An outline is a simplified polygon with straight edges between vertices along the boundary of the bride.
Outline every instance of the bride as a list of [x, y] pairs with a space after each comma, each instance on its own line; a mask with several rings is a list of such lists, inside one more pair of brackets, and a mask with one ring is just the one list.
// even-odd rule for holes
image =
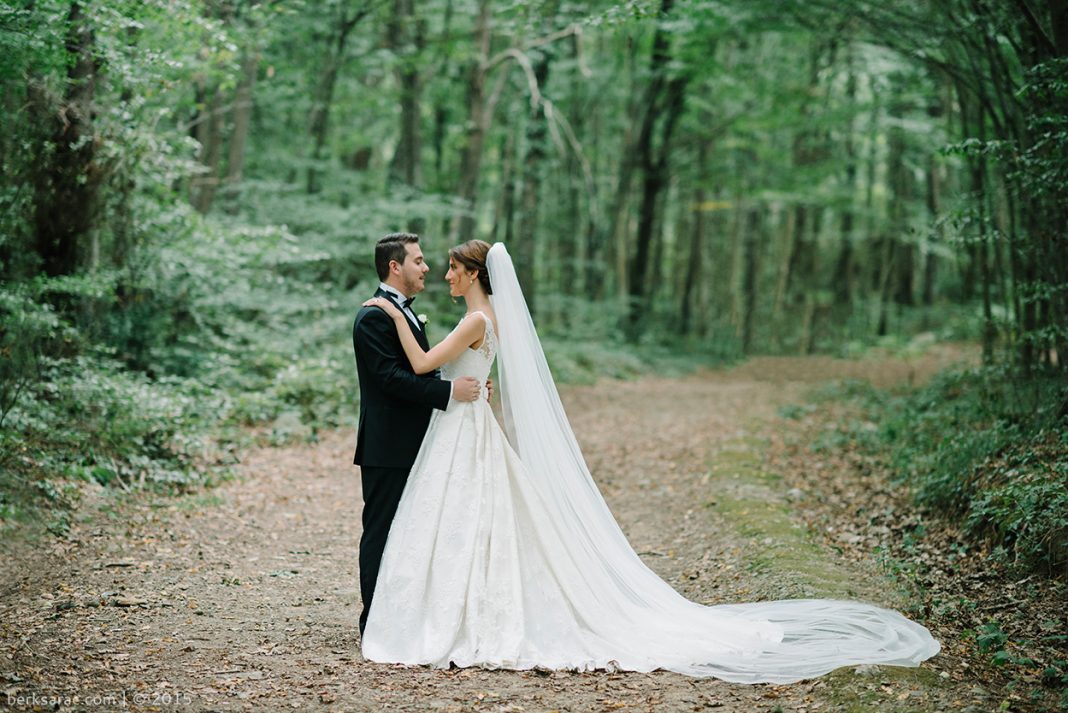
[[418, 374], [441, 368], [444, 379], [472, 376], [485, 383], [496, 356], [506, 436], [485, 399], [453, 404], [448, 411], [435, 411], [408, 481], [389, 534], [362, 643], [363, 656], [377, 662], [516, 669], [626, 670], [645, 671], [660, 669], [736, 682], [790, 682], [818, 676], [845, 665], [880, 664], [915, 666], [941, 650], [926, 628], [891, 610], [857, 602], [813, 599], [705, 606], [687, 600], [642, 563], [619, 528], [588, 471], [560, 401], [505, 245], [473, 240], [449, 250], [450, 294], [464, 297], [468, 311], [446, 339], [424, 353], [403, 323], [404, 315], [387, 300], [377, 298], [364, 303], [384, 308], [397, 323], [404, 350]]

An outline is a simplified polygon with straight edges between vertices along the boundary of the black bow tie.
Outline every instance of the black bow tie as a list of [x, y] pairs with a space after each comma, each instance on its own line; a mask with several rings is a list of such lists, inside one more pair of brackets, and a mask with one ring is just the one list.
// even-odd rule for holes
[[410, 306], [414, 301], [415, 297], [414, 296], [409, 298], [402, 300], [402, 307], [405, 308], [409, 308]]

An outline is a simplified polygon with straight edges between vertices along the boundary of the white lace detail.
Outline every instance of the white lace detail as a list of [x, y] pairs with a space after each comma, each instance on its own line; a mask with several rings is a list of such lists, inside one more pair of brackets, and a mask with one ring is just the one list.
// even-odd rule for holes
[[474, 378], [482, 383], [483, 397], [486, 393], [485, 383], [490, 373], [497, 352], [498, 342], [492, 320], [483, 311], [476, 311], [464, 316], [453, 330], [454, 332], [466, 318], [472, 315], [478, 315], [483, 319], [485, 326], [484, 336], [479, 347], [474, 349], [468, 348], [458, 357], [454, 360], [441, 366], [442, 379], [451, 380], [467, 376]]
[[[471, 314], [477, 314], [482, 317], [485, 324], [484, 337], [481, 344], [474, 350], [479, 352], [488, 360], [491, 365], [497, 351], [497, 337], [492, 320], [484, 311], [478, 310]], [[459, 321], [463, 322], [470, 315], [466, 315]]]

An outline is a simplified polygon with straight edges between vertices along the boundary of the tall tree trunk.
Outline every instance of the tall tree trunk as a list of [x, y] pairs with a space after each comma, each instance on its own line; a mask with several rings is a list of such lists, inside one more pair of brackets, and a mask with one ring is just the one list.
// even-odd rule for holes
[[616, 187], [612, 204], [606, 225], [608, 238], [607, 242], [612, 248], [614, 255], [614, 263], [616, 278], [616, 291], [621, 301], [625, 301], [629, 288], [627, 277], [628, 249], [626, 237], [627, 207], [632, 187], [635, 164], [633, 156], [631, 137], [629, 132], [622, 138], [623, 149], [617, 173]]
[[559, 235], [561, 239], [561, 253], [554, 252], [553, 255], [568, 255], [561, 265], [561, 276], [560, 291], [562, 295], [583, 294], [581, 283], [584, 273], [582, 267], [586, 244], [580, 198], [582, 191], [582, 177], [577, 175], [575, 160], [568, 160], [566, 170], [559, 173], [560, 190], [564, 193], [560, 198], [564, 204], [565, 228], [561, 230], [549, 231]]
[[[1035, 366], [1037, 356], [1033, 337], [1038, 327], [1038, 311], [1036, 301], [1032, 295], [1022, 300], [1022, 320], [1019, 328], [1021, 333], [1020, 348], [1020, 362], [1024, 370], [1029, 370]], [[1036, 263], [1032, 256], [1024, 254], [1021, 258], [1021, 264], [1020, 273], [1022, 284], [1028, 286], [1034, 285], [1038, 275]], [[1029, 229], [1028, 232], [1032, 235], [1037, 221], [1034, 213], [1029, 212], [1025, 217]], [[1067, 352], [1061, 358], [1068, 358]]]
[[[574, 240], [576, 260], [572, 261], [573, 271], [571, 280], [566, 285], [568, 294], [582, 295], [587, 299], [595, 299], [594, 294], [604, 281], [604, 270], [599, 264], [601, 248], [601, 221], [598, 181], [593, 181], [588, 186], [582, 163], [573, 154], [569, 154], [567, 179], [571, 211], [570, 224]], [[574, 134], [584, 142], [583, 150], [592, 175], [597, 176], [598, 142], [600, 111], [589, 111], [588, 79], [580, 72], [569, 72], [571, 77], [569, 113]], [[581, 36], [571, 36], [570, 59], [580, 66], [583, 61]]]
[[[1005, 258], [1006, 238], [1010, 231], [1006, 195], [1011, 189], [1000, 166], [995, 165], [988, 174], [987, 182], [992, 186], [987, 190], [988, 204], [993, 229], [991, 233], [991, 248], [993, 260], [994, 279], [998, 290], [999, 302], [1008, 314], [1012, 314], [1012, 297], [1009, 290], [1007, 262]], [[1011, 341], [1013, 337], [1011, 328], [1006, 336]]]
[[[982, 337], [982, 351], [984, 363], [992, 363], [996, 330], [993, 318], [991, 291], [992, 277], [990, 267], [989, 245], [990, 239], [988, 229], [986, 163], [984, 156], [980, 155], [973, 158], [971, 164], [972, 189], [976, 198], [978, 213], [977, 227], [978, 231], [978, 252], [984, 322]], [[979, 141], [986, 142], [986, 121], [982, 107], [976, 104], [976, 123]]]
[[[208, 76], [197, 77], [195, 88], [196, 104], [200, 108], [192, 123], [192, 134], [199, 144], [198, 160], [202, 170], [190, 180], [190, 202], [197, 211], [205, 215], [211, 208], [221, 181], [220, 169], [223, 150], [224, 106], [222, 89], [218, 81]], [[223, 0], [206, 0], [203, 7], [204, 11], [210, 18], [217, 19], [226, 27], [230, 26], [233, 20], [234, 6]]]
[[218, 87], [203, 84], [197, 89], [198, 103], [205, 105], [195, 129], [195, 134], [200, 147], [198, 154], [198, 161], [204, 169], [191, 181], [192, 205], [197, 211], [203, 214], [210, 210], [219, 184], [219, 169], [222, 152], [222, 132], [223, 128], [222, 93]]
[[[591, 299], [601, 300], [605, 295], [608, 273], [603, 263], [603, 256], [605, 252], [604, 233], [602, 228], [595, 217], [592, 203], [600, 203], [599, 195], [590, 195], [585, 212], [585, 237], [586, 241], [584, 278], [582, 285], [583, 293], [589, 295]], [[595, 115], [591, 121], [590, 134], [594, 137], [592, 141], [594, 159], [596, 161], [600, 120], [600, 115]]]
[[741, 345], [743, 353], [748, 354], [752, 352], [753, 335], [754, 331], [753, 326], [756, 311], [759, 275], [760, 234], [762, 230], [762, 213], [757, 207], [747, 209], [743, 243], [744, 249], [742, 290], [743, 298]]
[[[854, 225], [855, 219], [853, 207], [857, 189], [857, 153], [853, 119], [851, 115], [845, 130], [844, 148], [845, 158], [845, 169], [844, 186], [850, 197], [842, 211], [840, 222], [841, 239], [840, 248], [834, 275], [834, 292], [836, 301], [842, 305], [851, 306], [855, 290], [854, 277]], [[856, 105], [857, 83], [855, 55], [855, 43], [850, 39], [846, 53], [847, 68], [846, 97], [850, 111]]]
[[352, 31], [361, 20], [369, 14], [372, 8], [371, 3], [365, 3], [349, 17], [345, 3], [339, 6], [339, 16], [334, 29], [313, 94], [308, 120], [309, 135], [312, 140], [311, 163], [307, 171], [306, 182], [306, 193], [313, 194], [321, 190], [321, 170], [318, 165], [325, 157], [325, 146], [328, 135], [329, 120], [339, 72], [346, 60], [348, 42]]
[[[813, 291], [816, 287], [815, 261], [816, 243], [821, 216], [818, 203], [803, 195], [793, 209], [794, 216], [788, 236], [784, 271], [780, 276], [775, 303], [775, 318], [782, 317], [784, 306], [789, 306], [791, 313], [795, 307], [805, 305], [802, 315], [801, 350], [807, 352], [811, 334], [811, 319], [814, 314]], [[809, 54], [808, 92], [800, 107], [799, 129], [794, 136], [792, 147], [792, 164], [798, 172], [808, 173], [829, 155], [829, 139], [825, 130], [816, 127], [812, 121], [813, 108], [819, 92], [825, 52], [833, 57], [835, 47], [833, 38], [828, 45], [822, 41], [813, 42]]]
[[[913, 242], [908, 236], [908, 208], [912, 195], [912, 182], [905, 160], [907, 146], [905, 131], [896, 121], [888, 131], [887, 168], [887, 179], [891, 195], [889, 210], [889, 219], [892, 239], [897, 243], [895, 250], [895, 263], [896, 267], [892, 292], [895, 302], [902, 305], [912, 305], [914, 301], [914, 271]], [[890, 117], [900, 120], [905, 114], [906, 109], [901, 97], [895, 97], [889, 109]]]
[[[398, 144], [390, 165], [389, 176], [392, 185], [402, 184], [412, 188], [418, 188], [421, 182], [420, 167], [421, 136], [420, 127], [420, 105], [422, 85], [418, 61], [425, 45], [424, 23], [416, 16], [414, 0], [394, 0], [393, 12], [389, 34], [391, 46], [395, 57], [395, 72], [400, 92], [400, 134]], [[418, 232], [417, 226], [409, 225], [410, 230]]]
[[851, 306], [856, 289], [854, 277], [854, 251], [853, 247], [855, 215], [851, 206], [847, 206], [843, 210], [840, 221], [841, 243], [834, 274], [834, 292], [836, 301], [842, 305]]
[[[445, 137], [450, 122], [449, 101], [450, 97], [444, 92], [439, 92], [433, 96], [433, 114], [431, 143], [434, 157], [434, 190], [445, 192], [448, 187], [443, 175], [445, 148]], [[451, 34], [453, 11], [453, 0], [446, 0], [443, 19], [443, 25], [440, 42], [448, 42]], [[450, 76], [450, 52], [443, 52], [436, 70], [436, 77], [446, 78]]]
[[886, 336], [889, 332], [889, 313], [891, 302], [903, 303], [898, 297], [901, 291], [900, 284], [903, 270], [899, 265], [904, 259], [902, 234], [906, 231], [907, 215], [907, 203], [909, 195], [904, 157], [906, 147], [904, 131], [899, 122], [906, 110], [898, 89], [894, 87], [888, 110], [890, 121], [887, 142], [886, 178], [890, 194], [888, 208], [888, 234], [881, 236], [877, 243], [881, 243], [883, 255], [878, 272], [878, 293], [879, 297], [876, 336]]
[[[546, 155], [546, 147], [548, 139], [546, 123], [540, 112], [540, 107], [531, 108], [527, 123], [520, 208], [520, 217], [517, 234], [518, 243], [516, 249], [517, 276], [524, 293], [531, 315], [536, 314], [535, 271], [539, 210], [541, 194], [542, 165]], [[539, 86], [544, 86], [549, 76], [551, 56], [548, 48], [543, 48], [533, 66], [535, 78]]]
[[811, 238], [803, 240], [798, 272], [804, 276], [805, 287], [801, 301], [803, 305], [803, 312], [801, 334], [799, 341], [799, 350], [802, 355], [810, 354], [814, 348], [818, 326], [817, 322], [823, 310], [817, 289], [818, 269], [816, 248], [822, 227], [823, 211], [820, 207], [814, 205], [811, 209]]
[[796, 283], [804, 284], [809, 276], [806, 268], [809, 263], [810, 242], [807, 235], [808, 230], [809, 206], [802, 203], [794, 207], [794, 219], [792, 223], [793, 230], [789, 247], [785, 273], [782, 279], [782, 299], [793, 305], [799, 292], [803, 296], [804, 289], [796, 290]]
[[[636, 340], [640, 334], [642, 324], [641, 317], [649, 287], [647, 279], [657, 223], [657, 209], [660, 197], [668, 183], [671, 137], [684, 108], [686, 87], [688, 78], [684, 76], [667, 77], [671, 59], [669, 34], [659, 25], [654, 35], [650, 64], [651, 77], [644, 104], [645, 112], [636, 147], [637, 164], [642, 173], [641, 196], [634, 256], [629, 265], [628, 276], [627, 335], [632, 340]], [[666, 19], [673, 6], [673, 0], [661, 0], [659, 18]], [[658, 126], [660, 135], [658, 147], [654, 145]]]
[[[136, 172], [128, 170], [119, 170], [111, 177], [110, 206], [108, 221], [111, 237], [108, 253], [108, 262], [111, 267], [122, 268], [128, 266], [131, 251], [137, 239], [137, 219], [134, 212], [134, 201], [138, 195], [138, 184]], [[137, 45], [142, 35], [143, 27], [138, 24], [132, 24], [125, 29], [126, 50], [133, 53], [137, 51]], [[135, 99], [132, 84], [124, 81], [119, 96], [119, 105], [126, 107]], [[91, 271], [97, 269], [100, 263], [99, 231], [92, 231], [95, 257], [90, 266]], [[116, 287], [117, 291], [126, 288], [122, 283], [130, 274], [125, 272], [119, 279], [120, 283]]]
[[[1042, 359], [1047, 368], [1056, 368], [1063, 372], [1068, 370], [1068, 238], [1064, 226], [1068, 225], [1068, 184], [1063, 180], [1052, 182], [1050, 197], [1042, 201], [1042, 210], [1029, 211], [1030, 218], [1045, 222], [1045, 229], [1031, 233], [1037, 236], [1036, 243], [1042, 257], [1041, 261], [1042, 279], [1050, 289], [1044, 299], [1046, 310], [1045, 337], [1042, 344]], [[1068, 56], [1068, 0], [1047, 0], [1054, 42], [1052, 54], [1063, 63]], [[1068, 103], [1065, 99], [1062, 82], [1059, 93], [1048, 89], [1044, 94], [1042, 112], [1037, 115], [1062, 117], [1061, 127], [1065, 126], [1062, 118], [1068, 114]], [[1068, 415], [1068, 400], [1061, 407], [1061, 415]], [[1056, 86], [1058, 80], [1063, 80], [1063, 73], [1046, 86]], [[1065, 161], [1063, 155], [1059, 161], [1063, 177]]]
[[[242, 181], [246, 147], [249, 131], [253, 106], [253, 92], [259, 64], [259, 51], [254, 45], [246, 49], [242, 62], [242, 77], [235, 92], [234, 119], [233, 131], [230, 140], [227, 167], [227, 182], [231, 198], [236, 197], [236, 187]], [[231, 210], [235, 210], [237, 206], [231, 203]]]
[[[977, 247], [974, 241], [968, 240], [964, 246], [964, 257], [960, 260], [961, 294], [961, 300], [968, 303], [974, 298], [976, 283], [976, 270], [979, 260]], [[974, 106], [976, 102], [971, 91], [959, 79], [955, 84], [958, 101], [960, 106], [959, 118], [960, 124], [960, 136], [970, 137], [972, 128], [969, 117], [975, 112]], [[969, 176], [968, 180], [971, 180], [970, 163], [969, 164]]]
[[881, 236], [874, 242], [881, 259], [876, 260], [878, 311], [876, 322], [876, 335], [881, 337], [889, 334], [889, 310], [891, 299], [891, 292], [892, 278], [896, 270], [896, 253], [897, 241], [891, 236]]
[[862, 282], [865, 295], [878, 294], [880, 286], [880, 256], [884, 253], [880, 241], [883, 237], [876, 233], [875, 198], [875, 189], [878, 181], [877, 174], [878, 167], [881, 106], [881, 92], [875, 92], [872, 103], [872, 109], [868, 129], [868, 142], [869, 148], [866, 160], [865, 173], [865, 197], [864, 201], [865, 231], [868, 244], [868, 258]]
[[[780, 254], [781, 258], [777, 272], [776, 287], [773, 302], [773, 320], [778, 324], [785, 308], [787, 293], [791, 278], [791, 272], [794, 261], [793, 257], [795, 250], [798, 217], [805, 215], [792, 208], [787, 208], [783, 222]], [[775, 330], [776, 340], [781, 330]]]
[[[929, 240], [934, 245], [941, 243], [942, 230], [937, 221], [941, 212], [942, 174], [936, 157], [933, 153], [928, 160], [926, 187], [927, 191], [927, 206], [932, 225]], [[924, 265], [923, 274], [922, 303], [927, 307], [933, 306], [937, 273], [937, 260], [935, 250], [929, 247], [923, 255]]]
[[82, 3], [72, 2], [66, 20], [66, 52], [70, 59], [62, 109], [58, 111], [48, 105], [47, 95], [33, 91], [30, 97], [41, 117], [49, 117], [44, 124], [51, 133], [48, 140], [53, 150], [38, 164], [34, 190], [34, 224], [36, 235], [36, 249], [46, 273], [52, 276], [73, 274], [79, 266], [85, 241], [89, 239], [96, 218], [98, 190], [102, 180], [101, 170], [94, 162], [97, 146], [93, 125], [93, 104], [99, 66], [95, 57], [94, 36], [84, 14]]
[[1048, 9], [1054, 42], [1054, 48], [1058, 57], [1068, 57], [1068, 0], [1047, 0], [1046, 5]]
[[480, 0], [475, 34], [478, 55], [470, 64], [468, 72], [467, 98], [468, 106], [467, 136], [461, 155], [460, 171], [455, 195], [465, 203], [465, 209], [454, 216], [450, 232], [450, 242], [454, 243], [474, 237], [476, 200], [481, 168], [482, 149], [487, 126], [486, 74], [489, 57], [491, 33], [491, 15], [490, 0]]
[[703, 183], [704, 179], [704, 167], [707, 161], [708, 145], [706, 141], [701, 141], [698, 146], [696, 182], [693, 193], [692, 222], [690, 230], [689, 250], [684, 264], [685, 270], [685, 277], [680, 296], [679, 310], [682, 334], [692, 334], [691, 316], [694, 290], [701, 276], [702, 256], [702, 247], [704, 240], [704, 218], [706, 194]]
[[502, 138], [502, 146], [500, 150], [501, 162], [501, 174], [499, 194], [495, 210], [495, 216], [492, 234], [493, 241], [502, 241], [508, 244], [512, 244], [515, 209], [517, 146], [517, 136], [518, 130], [508, 130]]
[[654, 239], [651, 243], [651, 252], [644, 278], [646, 285], [644, 300], [645, 309], [650, 311], [655, 304], [659, 291], [663, 286], [662, 268], [666, 251], [667, 235], [668, 231], [666, 227], [671, 224], [669, 210], [672, 204], [671, 195], [675, 190], [669, 177], [664, 188], [657, 197], [657, 202], [653, 209], [654, 221], [652, 232]]
[[[638, 126], [644, 94], [636, 77], [637, 58], [636, 53], [637, 43], [629, 38], [627, 45], [626, 63], [628, 84], [632, 87], [632, 95], [627, 107], [627, 119], [620, 145], [618, 167], [615, 172], [616, 184], [606, 222], [603, 245], [612, 252], [613, 273], [615, 277], [615, 293], [624, 312], [629, 291], [628, 278], [629, 251], [627, 241], [628, 207], [636, 164], [635, 158], [636, 130]], [[605, 293], [604, 281], [596, 294], [601, 295]], [[597, 249], [591, 249], [591, 261], [597, 253]]]

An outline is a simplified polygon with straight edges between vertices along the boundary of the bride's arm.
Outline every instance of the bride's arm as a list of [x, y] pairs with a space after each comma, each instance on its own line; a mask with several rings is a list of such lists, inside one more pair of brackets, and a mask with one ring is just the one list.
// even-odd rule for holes
[[484, 320], [466, 319], [448, 337], [425, 353], [407, 324], [407, 317], [391, 302], [383, 298], [375, 298], [363, 304], [380, 307], [394, 320], [402, 347], [416, 374], [425, 374], [458, 357], [463, 351], [477, 342], [482, 338], [485, 327]]

